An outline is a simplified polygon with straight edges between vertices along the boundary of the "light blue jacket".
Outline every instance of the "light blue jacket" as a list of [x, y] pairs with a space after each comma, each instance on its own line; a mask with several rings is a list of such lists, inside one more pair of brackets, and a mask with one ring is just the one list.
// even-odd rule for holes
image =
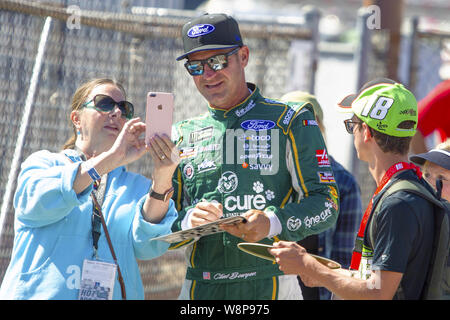
[[[72, 187], [81, 162], [71, 163], [64, 154], [40, 151], [30, 155], [23, 164], [19, 176], [14, 200], [15, 214], [15, 236], [11, 260], [0, 289], [0, 299], [78, 299], [82, 267], [84, 259], [92, 259], [93, 249], [91, 230], [92, 202], [90, 196], [92, 185], [77, 196]], [[127, 299], [144, 299], [144, 291], [139, 269], [136, 259], [146, 260], [162, 255], [168, 248], [169, 244], [161, 241], [149, 241], [149, 239], [170, 233], [172, 224], [178, 215], [171, 199], [166, 217], [158, 224], [147, 223], [142, 217], [141, 210], [151, 183], [149, 179], [137, 174], [126, 171], [124, 167], [119, 167], [109, 173], [102, 210], [125, 283]], [[98, 256], [101, 261], [113, 262], [103, 228], [98, 245]], [[121, 292], [118, 280], [116, 280], [113, 299], [121, 299]], [[73, 156], [78, 155], [72, 149], [65, 152]]]

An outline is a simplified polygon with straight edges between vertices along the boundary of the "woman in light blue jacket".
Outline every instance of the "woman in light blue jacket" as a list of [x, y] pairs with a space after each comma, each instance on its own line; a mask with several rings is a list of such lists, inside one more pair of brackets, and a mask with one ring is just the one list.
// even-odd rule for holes
[[[133, 118], [133, 105], [125, 100], [125, 91], [121, 85], [109, 79], [94, 79], [82, 85], [74, 94], [70, 118], [73, 124], [74, 135], [66, 144], [62, 152], [39, 151], [29, 156], [22, 165], [14, 198], [15, 216], [15, 236], [11, 261], [0, 289], [0, 299], [144, 299], [144, 290], [136, 259], [151, 259], [161, 255], [169, 248], [167, 243], [150, 239], [170, 233], [171, 226], [177, 216], [171, 197], [173, 173], [177, 165], [176, 148], [168, 137], [154, 137], [147, 147], [141, 136], [145, 131], [145, 124], [138, 118]], [[153, 161], [152, 181], [138, 174], [129, 172], [123, 167], [149, 152]], [[108, 245], [106, 229], [102, 225], [102, 213], [112, 246]], [[95, 195], [101, 210], [95, 208], [91, 194]], [[113, 259], [113, 251], [117, 260]]]

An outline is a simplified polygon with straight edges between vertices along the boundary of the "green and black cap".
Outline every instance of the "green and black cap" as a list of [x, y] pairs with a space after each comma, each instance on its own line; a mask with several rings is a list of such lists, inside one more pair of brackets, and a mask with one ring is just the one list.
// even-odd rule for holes
[[[370, 127], [375, 130], [390, 136], [403, 137], [410, 137], [415, 135], [418, 121], [417, 102], [413, 94], [401, 84], [387, 78], [378, 78], [368, 82], [360, 89], [358, 93], [349, 95], [342, 100], [338, 105], [338, 110], [342, 112], [348, 112], [353, 113]], [[410, 128], [402, 128], [401, 124], [405, 121], [411, 121], [414, 125]]]

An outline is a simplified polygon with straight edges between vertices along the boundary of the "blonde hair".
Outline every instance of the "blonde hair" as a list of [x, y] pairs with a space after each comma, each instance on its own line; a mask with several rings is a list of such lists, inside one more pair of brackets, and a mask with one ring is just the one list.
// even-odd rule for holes
[[323, 121], [323, 111], [316, 97], [308, 92], [302, 91], [292, 91], [283, 95], [280, 99], [283, 102], [308, 102], [312, 105], [315, 114], [315, 118], [317, 121], [318, 126], [324, 138], [326, 134], [325, 127]]
[[63, 146], [63, 149], [74, 149], [77, 136], [77, 130], [75, 126], [72, 122], [70, 116], [71, 112], [76, 110], [80, 110], [85, 102], [87, 98], [94, 88], [101, 85], [110, 84], [116, 86], [123, 94], [126, 99], [126, 94], [125, 90], [122, 85], [114, 80], [107, 78], [96, 78], [85, 82], [76, 90], [72, 98], [71, 109], [69, 115], [69, 121], [73, 128], [73, 135], [67, 140]]
[[447, 140], [439, 144], [434, 148], [438, 149], [443, 150], [450, 152], [450, 138], [447, 138]]

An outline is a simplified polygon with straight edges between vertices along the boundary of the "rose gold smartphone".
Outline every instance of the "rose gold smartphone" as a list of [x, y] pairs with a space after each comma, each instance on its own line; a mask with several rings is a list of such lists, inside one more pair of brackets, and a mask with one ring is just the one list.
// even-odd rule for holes
[[174, 100], [174, 96], [172, 93], [156, 92], [149, 92], [147, 95], [146, 118], [146, 127], [145, 142], [148, 144], [151, 137], [153, 137], [156, 133], [160, 136], [164, 135], [164, 134], [171, 138], [172, 125], [173, 118]]

